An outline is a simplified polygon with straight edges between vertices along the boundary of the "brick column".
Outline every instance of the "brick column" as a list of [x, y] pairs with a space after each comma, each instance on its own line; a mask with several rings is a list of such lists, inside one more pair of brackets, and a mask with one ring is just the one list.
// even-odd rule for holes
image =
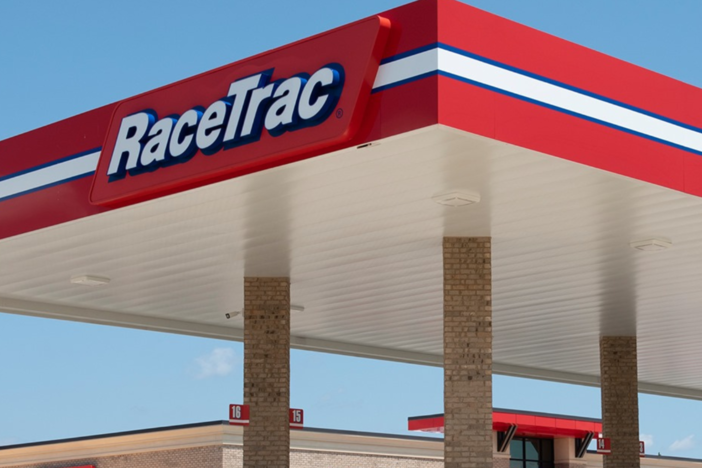
[[244, 403], [250, 405], [250, 424], [244, 431], [244, 468], [288, 468], [290, 448], [289, 417], [290, 365], [290, 283], [288, 278], [245, 278], [244, 283]]
[[605, 336], [600, 339], [600, 356], [603, 430], [604, 437], [610, 438], [612, 454], [603, 456], [603, 468], [635, 468], [640, 466], [639, 449], [638, 381], [637, 368], [637, 344], [636, 337], [628, 336]]
[[446, 468], [493, 468], [492, 399], [492, 318], [491, 295], [491, 238], [443, 238], [444, 275], [444, 402], [445, 428], [444, 459]]

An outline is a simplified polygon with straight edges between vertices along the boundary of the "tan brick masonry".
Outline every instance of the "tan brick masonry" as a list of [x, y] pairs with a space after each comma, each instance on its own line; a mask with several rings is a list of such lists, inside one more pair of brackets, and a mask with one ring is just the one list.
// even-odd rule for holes
[[603, 457], [603, 468], [636, 468], [640, 466], [639, 451], [639, 432], [637, 354], [637, 348], [636, 337], [624, 336], [607, 336], [600, 339], [600, 354], [603, 432], [604, 437], [610, 438], [612, 453]]
[[245, 278], [244, 285], [244, 402], [250, 406], [250, 424], [244, 431], [244, 468], [288, 468], [290, 455], [289, 408], [290, 380], [290, 283], [288, 278]]
[[444, 402], [445, 424], [445, 468], [493, 468], [492, 433], [492, 317], [491, 294], [491, 238], [445, 238], [443, 242], [444, 276]]
[[97, 468], [171, 468], [175, 467], [182, 468], [221, 468], [224, 448], [220, 446], [205, 446], [185, 449], [157, 451], [109, 456], [97, 456], [72, 460], [65, 460], [31, 464], [17, 465], [11, 468], [62, 468], [93, 465]]

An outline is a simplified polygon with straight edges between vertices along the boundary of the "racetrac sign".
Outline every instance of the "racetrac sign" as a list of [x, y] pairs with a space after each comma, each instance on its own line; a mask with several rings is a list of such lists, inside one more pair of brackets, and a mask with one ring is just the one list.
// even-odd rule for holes
[[115, 110], [100, 157], [91, 192], [91, 202], [100, 205], [124, 205], [172, 193], [301, 159], [351, 139], [360, 126], [390, 27], [387, 19], [374, 17], [192, 78], [121, 102]]
[[336, 105], [343, 86], [343, 66], [336, 64], [331, 64], [321, 68], [311, 76], [298, 75], [275, 83], [269, 83], [271, 72], [257, 74], [231, 83], [227, 96], [212, 103], [204, 110], [199, 106], [188, 110], [179, 116], [170, 115], [158, 120], [156, 113], [148, 109], [125, 117], [121, 120], [116, 141], [113, 147], [107, 173], [113, 180], [124, 178], [127, 173], [135, 175], [187, 160], [199, 150], [206, 155], [212, 155], [222, 149], [257, 141], [261, 138], [262, 127], [272, 135], [277, 136], [285, 132], [319, 124], [328, 119], [330, 110]]

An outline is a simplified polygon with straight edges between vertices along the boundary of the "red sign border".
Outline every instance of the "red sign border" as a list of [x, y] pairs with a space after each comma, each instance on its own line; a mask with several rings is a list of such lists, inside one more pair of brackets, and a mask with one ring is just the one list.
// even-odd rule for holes
[[[294, 162], [318, 153], [327, 148], [337, 146], [353, 138], [362, 125], [366, 107], [370, 98], [373, 83], [390, 35], [391, 21], [383, 16], [376, 15], [327, 32], [322, 33], [206, 72], [123, 100], [114, 109], [108, 129], [104, 138], [100, 160], [91, 185], [89, 201], [92, 205], [111, 207], [120, 207], [164, 196], [243, 175]], [[114, 145], [113, 137], [122, 122], [117, 119], [125, 112], [121, 110], [125, 104], [136, 102], [144, 102], [141, 107], [148, 108], [148, 100], [151, 95], [185, 85], [190, 86], [199, 79], [240, 67], [273, 54], [279, 54], [308, 42], [321, 39], [355, 27], [360, 27], [371, 23], [375, 24], [374, 40], [367, 62], [357, 79], [360, 84], [358, 91], [350, 95], [348, 104], [352, 104], [349, 119], [344, 131], [333, 136], [284, 149], [276, 149], [253, 160], [202, 170], [186, 177], [159, 178], [151, 185], [138, 184], [137, 188], [128, 186], [117, 192], [109, 191], [105, 194], [101, 194], [110, 184], [106, 171], [111, 158], [111, 150]], [[200, 151], [196, 151], [196, 156], [202, 156]], [[147, 173], [136, 177], [148, 177]], [[207, 105], [211, 103], [205, 102], [201, 105]]]

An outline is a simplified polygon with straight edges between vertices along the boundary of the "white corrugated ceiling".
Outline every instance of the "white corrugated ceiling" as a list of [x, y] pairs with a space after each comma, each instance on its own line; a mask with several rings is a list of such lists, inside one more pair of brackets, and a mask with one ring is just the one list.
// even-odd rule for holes
[[[642, 390], [702, 398], [702, 375], [699, 371], [702, 289], [702, 199], [447, 128], [437, 126], [385, 140], [370, 148], [350, 149], [0, 241], [0, 309], [12, 312], [233, 339], [241, 337], [242, 317], [226, 319], [224, 313], [241, 310], [243, 276], [291, 276], [293, 304], [305, 307], [304, 312], [293, 312], [293, 341], [297, 347], [433, 364], [442, 362], [442, 275], [441, 244], [443, 236], [493, 236], [495, 368], [504, 373], [595, 384], [599, 370], [598, 341], [601, 334], [638, 334]], [[432, 194], [459, 188], [480, 193], [483, 201], [467, 208], [447, 208], [433, 203]], [[674, 247], [664, 252], [645, 253], [629, 248], [629, 241], [655, 236], [671, 238]], [[113, 281], [105, 287], [91, 288], [68, 283], [72, 274], [108, 275]]]

